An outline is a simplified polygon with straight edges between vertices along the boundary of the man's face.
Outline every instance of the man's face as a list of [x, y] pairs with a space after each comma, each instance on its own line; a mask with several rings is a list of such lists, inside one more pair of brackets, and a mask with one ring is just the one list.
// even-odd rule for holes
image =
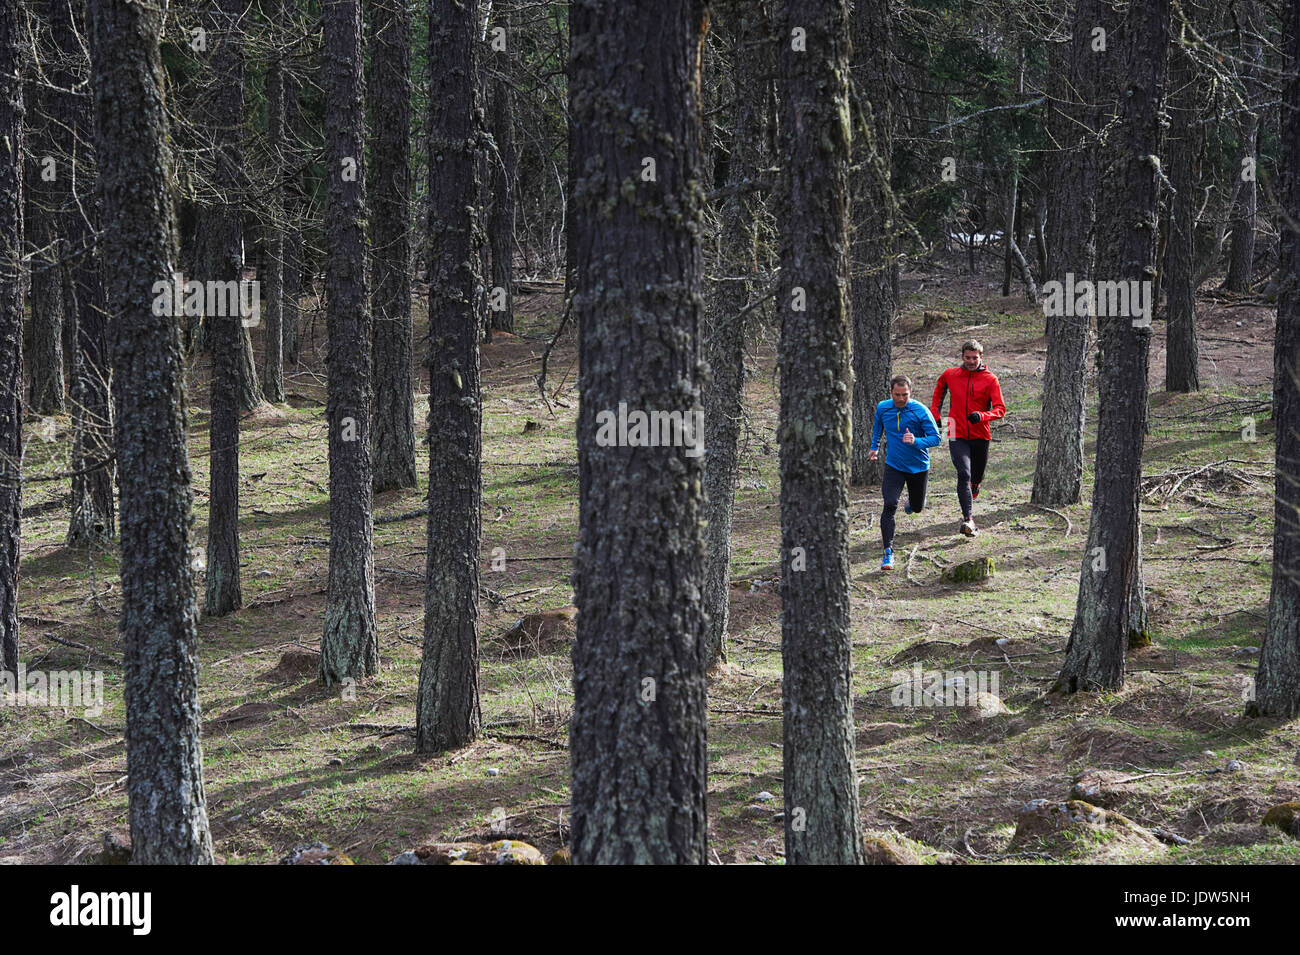
[[978, 369], [982, 359], [982, 353], [974, 350], [967, 350], [962, 353], [962, 360], [964, 369], [972, 372]]
[[910, 398], [910, 387], [901, 384], [893, 386], [891, 394], [894, 403], [897, 408], [901, 409], [906, 406]]

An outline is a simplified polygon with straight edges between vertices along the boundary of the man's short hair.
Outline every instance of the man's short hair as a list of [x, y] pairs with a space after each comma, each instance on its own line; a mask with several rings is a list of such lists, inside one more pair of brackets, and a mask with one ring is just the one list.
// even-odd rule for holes
[[965, 342], [962, 346], [961, 351], [962, 354], [969, 350], [974, 350], [982, 355], [984, 349], [982, 345], [978, 340], [970, 339]]
[[903, 374], [899, 374], [892, 377], [890, 381], [890, 388], [891, 392], [896, 387], [900, 385], [906, 386], [910, 392], [912, 385], [909, 377]]

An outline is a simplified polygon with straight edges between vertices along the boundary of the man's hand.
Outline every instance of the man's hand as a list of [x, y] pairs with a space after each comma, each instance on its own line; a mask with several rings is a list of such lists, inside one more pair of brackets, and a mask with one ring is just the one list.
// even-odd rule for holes
[[902, 438], [904, 443], [910, 445], [914, 443], [915, 439], [909, 428], [904, 431]]
[[868, 460], [873, 462], [877, 460], [878, 456], [878, 451], [875, 449], [871, 449], [868, 454]]
[[980, 413], [971, 411], [968, 415], [967, 420], [971, 423], [979, 423], [981, 419]]

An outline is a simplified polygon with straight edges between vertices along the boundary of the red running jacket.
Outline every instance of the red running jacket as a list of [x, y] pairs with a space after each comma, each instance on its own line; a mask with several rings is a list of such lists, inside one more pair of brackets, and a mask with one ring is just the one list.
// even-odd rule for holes
[[[946, 391], [951, 395], [949, 410], [951, 420], [947, 436], [951, 439], [966, 439], [991, 440], [990, 422], [1005, 416], [1006, 410], [998, 379], [982, 362], [976, 372], [967, 372], [963, 367], [949, 368], [939, 378], [932, 401], [931, 412], [937, 421], [941, 423], [940, 411]], [[974, 410], [981, 417], [978, 423], [967, 421], [967, 415]]]

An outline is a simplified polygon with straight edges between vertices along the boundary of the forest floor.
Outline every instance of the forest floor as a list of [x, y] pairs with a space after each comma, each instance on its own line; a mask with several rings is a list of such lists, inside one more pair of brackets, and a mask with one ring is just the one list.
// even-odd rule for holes
[[[895, 369], [912, 375], [922, 402], [967, 336], [980, 337], [1011, 411], [995, 430], [990, 464], [976, 509], [979, 536], [959, 537], [954, 471], [945, 449], [936, 449], [927, 510], [901, 520], [893, 575], [879, 571], [879, 489], [852, 489], [854, 710], [864, 826], [904, 836], [925, 861], [1228, 863], [1300, 861], [1300, 843], [1258, 823], [1269, 806], [1300, 798], [1300, 726], [1241, 716], [1263, 633], [1271, 574], [1273, 443], [1269, 422], [1274, 308], [1202, 297], [1202, 393], [1176, 396], [1163, 393], [1163, 323], [1157, 322], [1152, 354], [1151, 430], [1145, 453], [1144, 553], [1153, 646], [1129, 653], [1127, 685], [1118, 693], [1046, 696], [1068, 640], [1088, 524], [1088, 502], [1052, 513], [1029, 505], [1045, 355], [1042, 311], [1000, 296], [991, 271], [971, 277], [943, 268], [904, 276], [905, 303], [896, 328]], [[483, 346], [482, 739], [462, 750], [429, 759], [413, 755], [411, 735], [421, 642], [425, 523], [421, 515], [429, 448], [420, 446], [421, 488], [376, 497], [375, 566], [382, 673], [346, 694], [318, 687], [310, 655], [319, 647], [327, 577], [328, 525], [322, 316], [302, 367], [289, 378], [290, 404], [258, 411], [242, 422], [241, 528], [244, 610], [199, 623], [206, 796], [216, 851], [225, 863], [272, 863], [299, 842], [324, 841], [363, 863], [381, 863], [422, 842], [521, 837], [548, 853], [566, 842], [568, 807], [566, 728], [573, 700], [567, 651], [520, 655], [506, 633], [525, 615], [570, 605], [569, 565], [577, 526], [575, 336], [563, 337], [550, 360], [551, 409], [535, 388], [539, 356], [557, 321], [557, 294], [520, 295], [519, 334]], [[92, 717], [77, 709], [0, 707], [0, 862], [93, 861], [103, 833], [127, 828], [116, 554], [66, 548], [67, 480], [27, 484], [22, 547], [22, 656], [29, 670], [104, 669], [105, 708]], [[782, 860], [778, 472], [773, 331], [754, 342], [736, 509], [729, 659], [709, 685], [710, 850], [716, 862]], [[1100, 827], [1060, 841], [1010, 846], [1019, 810], [1030, 799], [1064, 800], [1081, 771], [1107, 772], [1108, 801], [1137, 823], [1162, 830], [1164, 843], [1134, 843]], [[892, 706], [890, 689], [912, 668], [994, 674], [1008, 713], [981, 720], [955, 709]], [[198, 361], [190, 393], [196, 546], [205, 543], [208, 470], [207, 363]], [[30, 423], [25, 473], [36, 476], [68, 470], [69, 420]], [[941, 568], [979, 555], [995, 559], [996, 577], [979, 586], [942, 583]], [[1096, 405], [1089, 410], [1085, 497], [1091, 497]], [[1257, 416], [1257, 441], [1243, 440], [1243, 418]], [[424, 387], [417, 382], [417, 423], [426, 415]], [[424, 300], [418, 302], [416, 335], [424, 335]]]

